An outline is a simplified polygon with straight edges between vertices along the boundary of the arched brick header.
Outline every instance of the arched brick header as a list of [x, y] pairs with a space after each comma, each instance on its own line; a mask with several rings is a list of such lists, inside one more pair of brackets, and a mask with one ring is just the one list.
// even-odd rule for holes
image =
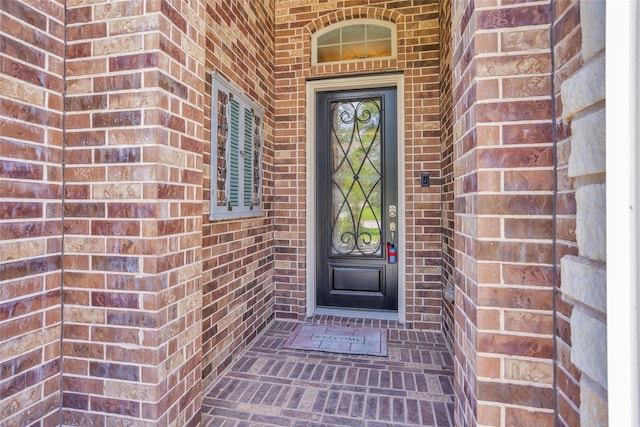
[[311, 35], [320, 30], [337, 23], [355, 19], [371, 19], [391, 22], [399, 26], [404, 20], [404, 15], [395, 10], [386, 9], [371, 7], [353, 7], [334, 11], [316, 19], [307, 24], [304, 29]]

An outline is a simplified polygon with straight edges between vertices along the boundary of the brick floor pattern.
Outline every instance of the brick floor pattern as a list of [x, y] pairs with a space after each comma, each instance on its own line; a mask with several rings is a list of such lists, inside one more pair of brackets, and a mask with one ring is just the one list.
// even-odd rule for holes
[[421, 425], [426, 426], [453, 426], [453, 359], [442, 334], [438, 332], [404, 329], [401, 323], [390, 321], [341, 318], [329, 316], [317, 316], [308, 322], [348, 326], [380, 327], [388, 330], [388, 357], [359, 356], [311, 351], [283, 349], [284, 344], [298, 323], [285, 321], [273, 321], [223, 375], [212, 386], [203, 401], [203, 426], [235, 426], [239, 427], [286, 426], [294, 427], [355, 426], [369, 427]]

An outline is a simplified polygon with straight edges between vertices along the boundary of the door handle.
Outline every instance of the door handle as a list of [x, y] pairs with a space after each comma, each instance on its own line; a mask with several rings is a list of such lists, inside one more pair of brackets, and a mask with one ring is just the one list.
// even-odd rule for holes
[[395, 242], [395, 238], [396, 224], [395, 218], [397, 217], [397, 206], [395, 205], [389, 205], [388, 210], [388, 217], [390, 218], [389, 225], [388, 224], [391, 237], [391, 243]]

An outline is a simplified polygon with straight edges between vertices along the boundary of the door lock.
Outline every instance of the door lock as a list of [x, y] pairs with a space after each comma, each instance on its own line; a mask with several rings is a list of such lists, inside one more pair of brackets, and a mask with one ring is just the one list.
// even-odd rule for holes
[[397, 209], [396, 205], [389, 205], [388, 216], [391, 218], [395, 218], [397, 215]]

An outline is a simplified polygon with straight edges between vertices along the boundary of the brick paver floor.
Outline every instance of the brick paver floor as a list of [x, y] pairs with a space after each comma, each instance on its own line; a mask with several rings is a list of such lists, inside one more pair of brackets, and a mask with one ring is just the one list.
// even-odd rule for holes
[[212, 387], [204, 397], [202, 426], [287, 426], [296, 427], [337, 426], [356, 426], [371, 427], [416, 425], [433, 426], [453, 426], [453, 360], [442, 333], [404, 329], [402, 325], [391, 321], [338, 318], [329, 316], [318, 316], [308, 322], [349, 326], [383, 327], [388, 330], [388, 357], [346, 355], [313, 351], [283, 349], [283, 345], [296, 326], [297, 322], [273, 321]]

